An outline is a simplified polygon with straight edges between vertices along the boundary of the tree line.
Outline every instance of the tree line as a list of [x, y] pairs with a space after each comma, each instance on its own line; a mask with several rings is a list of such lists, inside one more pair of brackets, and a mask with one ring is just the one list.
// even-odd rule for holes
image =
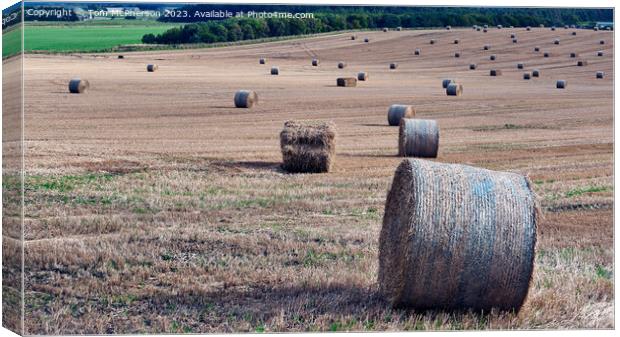
[[[613, 21], [613, 11], [605, 9], [511, 9], [489, 8], [446, 8], [412, 7], [338, 7], [319, 12], [315, 7], [294, 8], [285, 6], [277, 6], [285, 8], [269, 8], [269, 11], [282, 11], [299, 12], [304, 10], [314, 12], [314, 18], [299, 19], [279, 18], [262, 19], [243, 17], [236, 17], [220, 20], [215, 19], [199, 22], [194, 22], [178, 27], [172, 28], [158, 35], [148, 34], [143, 36], [142, 42], [149, 44], [178, 44], [228, 42], [273, 37], [312, 34], [353, 29], [361, 29], [394, 28], [398, 27], [409, 28], [440, 27], [448, 25], [455, 26], [489, 25], [520, 26], [537, 26], [541, 24], [548, 26], [577, 25], [586, 24], [596, 21]], [[181, 18], [161, 17], [160, 21], [175, 21]], [[186, 7], [190, 13], [203, 6]], [[190, 15], [182, 19], [192, 21], [194, 17]], [[211, 7], [200, 8], [205, 11]], [[245, 5], [244, 10], [249, 10]]]

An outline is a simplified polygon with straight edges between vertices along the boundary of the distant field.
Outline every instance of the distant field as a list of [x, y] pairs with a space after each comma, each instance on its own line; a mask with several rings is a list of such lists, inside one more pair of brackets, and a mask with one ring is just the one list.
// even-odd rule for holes
[[2, 56], [4, 57], [16, 54], [20, 52], [21, 46], [21, 29], [13, 29], [2, 34], [2, 41], [3, 45], [2, 50]]
[[[25, 28], [25, 51], [41, 50], [61, 52], [82, 51], [104, 51], [119, 45], [140, 43], [142, 36], [149, 33], [158, 34], [174, 26], [174, 24], [146, 24], [140, 25], [136, 24], [126, 25], [112, 25], [108, 24], [94, 25], [30, 25]], [[6, 54], [3, 49], [3, 56]]]

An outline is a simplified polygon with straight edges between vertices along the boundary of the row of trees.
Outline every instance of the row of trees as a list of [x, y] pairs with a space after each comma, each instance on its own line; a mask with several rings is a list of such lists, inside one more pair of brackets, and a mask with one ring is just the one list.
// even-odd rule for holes
[[503, 10], [494, 9], [440, 8], [409, 8], [409, 12], [401, 13], [387, 12], [374, 12], [366, 10], [352, 10], [348, 13], [340, 12], [315, 12], [313, 19], [294, 19], [274, 18], [262, 19], [239, 17], [221, 20], [214, 20], [192, 23], [177, 28], [173, 28], [159, 35], [147, 34], [141, 39], [145, 43], [170, 44], [227, 42], [261, 38], [320, 33], [351, 29], [373, 29], [385, 27], [391, 28], [400, 27], [409, 28], [453, 26], [489, 25], [524, 26], [578, 24], [591, 20], [603, 21], [608, 13], [604, 10], [523, 9]]

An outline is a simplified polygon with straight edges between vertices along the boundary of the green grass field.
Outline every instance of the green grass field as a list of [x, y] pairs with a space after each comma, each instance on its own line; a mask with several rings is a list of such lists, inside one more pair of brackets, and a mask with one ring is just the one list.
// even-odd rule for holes
[[19, 27], [8, 31], [2, 35], [2, 58], [19, 53], [21, 49], [21, 35], [22, 31]]
[[[161, 23], [127, 24], [113, 25], [108, 23], [96, 24], [78, 24], [64, 25], [54, 24], [44, 25], [27, 23], [24, 34], [25, 46], [25, 51], [81, 52], [88, 52], [105, 51], [119, 45], [141, 43], [142, 36], [148, 33], [158, 34], [176, 25]], [[15, 52], [15, 48], [19, 51], [19, 32], [15, 30], [3, 34], [3, 57]]]

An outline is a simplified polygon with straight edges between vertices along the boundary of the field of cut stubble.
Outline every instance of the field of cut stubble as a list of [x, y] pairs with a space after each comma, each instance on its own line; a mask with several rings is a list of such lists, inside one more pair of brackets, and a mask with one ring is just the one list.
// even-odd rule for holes
[[[123, 61], [116, 54], [76, 55], [27, 55], [25, 60], [26, 244], [26, 334], [81, 333], [303, 331], [458, 329], [613, 328], [613, 33], [607, 32], [537, 29], [490, 29], [488, 33], [458, 29], [450, 31], [359, 32], [355, 41], [347, 34], [244, 46], [173, 52], [126, 53]], [[396, 157], [398, 127], [387, 127], [386, 110], [393, 103], [413, 104], [419, 118], [437, 119], [441, 130], [439, 161], [529, 174], [545, 213], [539, 228], [535, 268], [527, 301], [519, 313], [418, 312], [391, 309], [377, 293], [377, 250], [385, 197], [400, 158]], [[338, 127], [337, 156], [333, 171], [327, 174], [287, 174], [280, 170], [279, 132], [287, 119], [333, 120]], [[234, 109], [233, 96], [237, 89], [255, 89], [261, 101], [254, 109]], [[336, 88], [336, 77], [368, 70], [370, 79], [354, 88]], [[90, 80], [92, 90], [82, 95], [67, 94], [68, 79], [77, 76]], [[441, 86], [442, 78], [454, 78], [465, 86], [463, 97], [447, 97]], [[521, 73], [539, 68], [542, 76], [525, 82]], [[566, 90], [555, 89], [556, 79], [569, 80]], [[146, 73], [146, 63], [159, 63], [158, 72]], [[280, 66], [280, 76], [269, 76], [271, 65]], [[503, 70], [503, 76], [489, 77], [491, 67]], [[320, 57], [321, 67], [311, 67], [311, 57]], [[399, 62], [398, 70], [388, 70], [389, 62]], [[336, 69], [338, 60], [349, 64], [346, 69]], [[594, 79], [598, 70], [605, 71], [605, 79]], [[576, 67], [577, 60], [588, 60], [588, 66]], [[267, 65], [258, 65], [258, 57], [267, 57]], [[469, 63], [478, 63], [478, 70], [468, 70]], [[570, 51], [580, 53], [577, 59], [568, 58]], [[525, 70], [517, 70], [517, 62], [525, 62]], [[420, 56], [412, 55], [415, 48], [423, 50]], [[489, 61], [489, 54], [497, 54], [497, 61]], [[518, 44], [509, 38], [516, 32]]]

